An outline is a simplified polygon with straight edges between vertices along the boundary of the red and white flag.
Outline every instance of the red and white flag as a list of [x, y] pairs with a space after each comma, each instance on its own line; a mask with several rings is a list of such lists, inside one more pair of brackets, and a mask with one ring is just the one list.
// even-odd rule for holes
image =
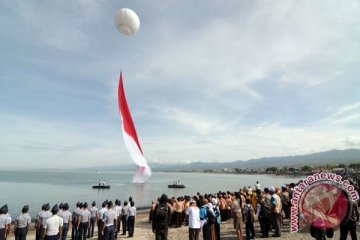
[[142, 151], [137, 135], [136, 131], [127, 102], [124, 90], [122, 77], [122, 73], [120, 73], [119, 85], [118, 92], [118, 97], [119, 109], [121, 117], [123, 136], [125, 144], [129, 152], [132, 159], [138, 167], [137, 171], [135, 173], [133, 178], [133, 182], [138, 183], [144, 183], [150, 178], [151, 174], [151, 169], [148, 165]]

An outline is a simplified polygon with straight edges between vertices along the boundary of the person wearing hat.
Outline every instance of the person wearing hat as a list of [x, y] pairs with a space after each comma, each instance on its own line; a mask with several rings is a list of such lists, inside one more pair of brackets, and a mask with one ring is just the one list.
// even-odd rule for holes
[[31, 223], [31, 217], [28, 212], [29, 208], [29, 206], [27, 205], [22, 208], [22, 214], [17, 217], [15, 223], [14, 230], [15, 228], [15, 239], [18, 240], [26, 240], [26, 236], [29, 228], [29, 226]]
[[8, 228], [8, 223], [7, 225], [8, 219], [6, 215], [7, 210], [6, 212], [7, 205], [5, 205], [0, 208], [0, 240], [5, 240], [7, 236]]
[[62, 206], [62, 211], [57, 214], [63, 219], [62, 236], [62, 240], [66, 240], [67, 239], [67, 235], [70, 225], [70, 224], [72, 221], [72, 215], [70, 211], [68, 211], [69, 207], [68, 203], [64, 203]]
[[121, 220], [122, 210], [121, 201], [117, 199], [115, 201], [115, 210], [117, 217], [115, 233], [115, 239], [116, 239], [118, 234], [120, 230]]
[[166, 194], [162, 194], [160, 198], [159, 197], [159, 202], [155, 207], [153, 215], [152, 224], [152, 230], [155, 234], [155, 239], [158, 240], [166, 240], [168, 236], [168, 231], [169, 225], [171, 218], [171, 210], [167, 202], [168, 202], [168, 198]]
[[91, 214], [90, 221], [90, 223], [88, 233], [88, 238], [93, 237], [94, 233], [94, 229], [95, 225], [98, 221], [99, 217], [99, 212], [97, 207], [96, 206], [96, 202], [94, 201], [92, 202], [92, 206], [89, 210]]
[[47, 219], [45, 223], [44, 228], [43, 239], [48, 240], [59, 240], [59, 237], [60, 239], [62, 235], [63, 219], [59, 216], [57, 214], [59, 210], [59, 208], [57, 204], [55, 204], [51, 210], [52, 216]]
[[82, 203], [82, 208], [80, 212], [79, 210], [79, 218], [78, 220], [77, 227], [79, 230], [79, 239], [82, 240], [86, 240], [87, 235], [88, 227], [90, 223], [90, 219], [91, 215], [90, 211], [87, 209], [88, 205], [86, 201], [83, 205]]
[[75, 208], [73, 209], [72, 216], [72, 228], [71, 239], [73, 240], [78, 239], [79, 233], [77, 228], [77, 224], [79, 217], [79, 211], [82, 209], [80, 208], [81, 202], [77, 202]]
[[43, 204], [41, 208], [41, 211], [37, 213], [35, 222], [35, 240], [39, 240], [41, 239], [40, 230], [40, 216], [45, 212], [46, 204]]
[[134, 231], [135, 220], [136, 214], [136, 210], [135, 203], [136, 202], [132, 201], [130, 203], [130, 208], [128, 210], [127, 219], [128, 225], [128, 229], [129, 237], [133, 237]]
[[107, 200], [102, 203], [102, 207], [99, 211], [98, 228], [98, 240], [103, 240], [105, 239], [105, 235], [103, 233], [104, 221], [104, 217], [107, 210], [108, 201]]
[[6, 203], [4, 206], [4, 210], [6, 218], [6, 223], [7, 227], [6, 228], [6, 236], [9, 236], [11, 227], [11, 220], [12, 222], [11, 216], [8, 212], [8, 207]]
[[50, 207], [49, 203], [47, 203], [43, 205], [43, 209], [44, 209], [38, 216], [37, 226], [36, 227], [38, 230], [38, 234], [39, 240], [43, 239], [43, 238], [45, 231], [45, 226], [47, 219], [51, 217], [52, 215], [52, 213], [50, 211]]
[[280, 226], [280, 220], [281, 216], [280, 216], [282, 209], [282, 205], [280, 196], [276, 194], [276, 191], [274, 187], [270, 187], [269, 190], [269, 192], [271, 196], [271, 206], [272, 212], [271, 212], [273, 228], [274, 228], [275, 232], [273, 236], [274, 237], [280, 237], [281, 235]]
[[108, 210], [105, 212], [104, 217], [104, 223], [102, 231], [103, 233], [101, 234], [105, 235], [105, 239], [108, 240], [114, 240], [115, 238], [115, 229], [117, 218], [115, 210], [113, 209], [113, 205], [112, 201], [109, 201], [108, 204]]
[[122, 216], [121, 220], [122, 220], [123, 231], [122, 235], [126, 235], [127, 227], [127, 217], [129, 206], [128, 207], [128, 202], [126, 201], [123, 202], [124, 206], [122, 208]]

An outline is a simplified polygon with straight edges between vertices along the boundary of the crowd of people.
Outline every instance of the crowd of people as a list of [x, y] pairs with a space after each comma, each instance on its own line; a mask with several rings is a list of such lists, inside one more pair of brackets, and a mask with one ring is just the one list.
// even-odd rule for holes
[[[238, 240], [255, 238], [256, 234], [263, 238], [281, 236], [281, 228], [284, 219], [290, 219], [291, 200], [296, 184], [292, 183], [281, 187], [270, 187], [260, 188], [260, 183], [256, 182], [253, 188], [245, 186], [236, 192], [222, 191], [212, 194], [202, 194], [198, 193], [193, 196], [168, 197], [164, 194], [151, 204], [149, 218], [156, 240], [167, 240], [169, 228], [178, 228], [184, 226], [189, 228], [189, 240], [199, 240], [201, 231], [204, 240], [221, 240], [221, 224], [226, 221], [233, 221], [233, 226]], [[94, 230], [97, 226], [98, 240], [114, 240], [120, 235], [134, 236], [136, 209], [133, 199], [129, 196], [129, 200], [122, 203], [117, 198], [114, 202], [105, 200], [98, 209], [94, 200], [89, 207], [87, 202], [78, 202], [72, 212], [69, 211], [69, 203], [56, 204], [51, 208], [48, 203], [42, 205], [41, 211], [35, 217], [35, 240], [66, 240], [69, 235], [72, 240], [83, 240], [94, 237]], [[15, 218], [14, 231], [15, 240], [26, 240], [31, 220], [28, 206], [24, 206], [20, 215]], [[340, 240], [345, 240], [349, 232], [352, 239], [357, 239], [356, 232], [356, 223], [359, 219], [358, 206], [354, 203], [349, 217], [340, 226]], [[0, 208], [0, 240], [5, 240], [11, 232], [11, 217], [8, 211], [8, 207], [6, 204]], [[310, 232], [315, 239], [323, 240], [326, 236], [331, 238], [331, 229], [322, 230], [311, 225]], [[359, 178], [355, 175], [343, 176], [354, 183], [358, 183]], [[260, 232], [256, 233], [254, 227], [255, 220], [259, 222]], [[353, 185], [358, 188], [357, 184]]]
[[[35, 222], [35, 240], [66, 240], [69, 234], [68, 232], [71, 228], [71, 240], [85, 240], [94, 236], [94, 230], [97, 226], [98, 240], [112, 240], [116, 239], [118, 234], [124, 235], [128, 234], [128, 237], [133, 237], [135, 226], [135, 222], [136, 210], [135, 203], [130, 196], [128, 201], [124, 201], [123, 206], [120, 200], [116, 199], [114, 203], [107, 200], [103, 202], [99, 210], [96, 206], [96, 201], [92, 202], [91, 207], [89, 207], [87, 202], [77, 202], [75, 207], [71, 213], [69, 210], [69, 203], [64, 203], [56, 204], [51, 208], [49, 203], [43, 204], [40, 212], [36, 215]], [[14, 227], [15, 240], [26, 240], [27, 234], [29, 230], [32, 218], [29, 213], [29, 206], [25, 205], [22, 209], [22, 213], [16, 217]], [[0, 240], [5, 240], [11, 232], [11, 216], [8, 211], [8, 206], [6, 204], [0, 208]]]
[[[292, 183], [288, 185], [280, 187], [267, 187], [261, 190], [259, 182], [256, 182], [254, 190], [250, 186], [241, 188], [238, 192], [224, 192], [220, 191], [214, 194], [202, 194], [198, 193], [194, 196], [173, 197], [169, 198], [164, 194], [158, 199], [158, 203], [152, 201], [149, 217], [156, 240], [166, 240], [169, 227], [177, 228], [183, 225], [189, 227], [189, 240], [199, 240], [200, 230], [204, 240], [219, 240], [221, 235], [221, 223], [232, 219], [238, 240], [255, 238], [254, 221], [257, 220], [260, 226], [260, 231], [258, 234], [261, 238], [276, 237], [281, 237], [281, 227], [284, 223], [284, 219], [291, 219], [291, 200], [296, 184]], [[352, 240], [357, 240], [356, 228], [356, 224], [359, 220], [358, 204], [352, 201], [349, 214], [340, 224], [340, 240], [346, 240], [349, 232]], [[334, 235], [334, 230], [330, 228], [323, 228], [310, 224], [310, 232], [311, 236], [318, 240], [323, 240]], [[342, 178], [350, 180], [358, 191], [357, 179], [355, 175], [344, 176]]]

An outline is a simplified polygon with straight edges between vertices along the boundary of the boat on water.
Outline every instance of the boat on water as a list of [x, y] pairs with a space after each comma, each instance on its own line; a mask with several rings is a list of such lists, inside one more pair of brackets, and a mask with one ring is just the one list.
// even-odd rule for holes
[[108, 184], [104, 181], [100, 181], [100, 179], [98, 185], [93, 185], [92, 188], [95, 189], [110, 189], [111, 185]]
[[94, 189], [110, 189], [111, 186], [109, 185], [95, 185], [91, 187]]
[[185, 188], [185, 185], [181, 184], [180, 181], [176, 181], [172, 184], [168, 185], [168, 188]]

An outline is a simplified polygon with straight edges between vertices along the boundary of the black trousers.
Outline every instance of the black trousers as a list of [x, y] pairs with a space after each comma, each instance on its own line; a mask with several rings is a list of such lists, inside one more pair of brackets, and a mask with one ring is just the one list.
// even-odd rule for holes
[[128, 226], [129, 236], [132, 237], [134, 233], [134, 232], [135, 216], [129, 216], [128, 219]]
[[79, 228], [79, 239], [82, 240], [86, 240], [88, 228], [88, 222], [81, 222]]
[[5, 238], [5, 228], [1, 228], [3, 229], [0, 229], [0, 240], [4, 240]]
[[163, 228], [165, 229], [161, 229], [155, 230], [155, 240], [167, 240], [168, 238], [168, 228]]
[[347, 238], [348, 233], [350, 232], [350, 235], [352, 240], [357, 240], [356, 225], [356, 221], [348, 220], [346, 223], [342, 223], [340, 226], [340, 240], [346, 240]]
[[90, 219], [90, 223], [87, 236], [89, 239], [89, 237], [93, 237], [94, 233], [94, 229], [96, 224], [96, 217], [91, 217]]
[[102, 232], [102, 231], [104, 224], [102, 220], [98, 220], [98, 225], [97, 223], [98, 227], [98, 240], [104, 240], [105, 238], [105, 237]]
[[64, 223], [62, 229], [62, 235], [61, 239], [64, 240], [68, 239], [67, 238], [67, 234], [69, 229], [69, 224], [68, 223]]
[[16, 228], [15, 233], [15, 240], [26, 240], [27, 231], [26, 228]]
[[125, 235], [127, 230], [127, 215], [123, 215], [122, 218], [123, 233], [123, 235]]

